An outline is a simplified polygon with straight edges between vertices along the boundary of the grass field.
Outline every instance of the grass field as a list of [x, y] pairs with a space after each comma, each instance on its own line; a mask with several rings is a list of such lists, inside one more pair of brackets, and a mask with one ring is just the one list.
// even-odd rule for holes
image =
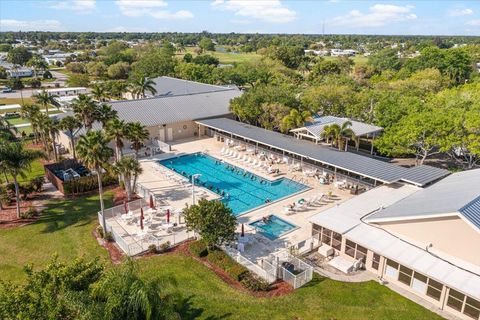
[[[22, 103], [22, 99], [20, 98], [0, 98], [0, 105], [19, 104], [21, 105]], [[33, 99], [30, 97], [25, 97], [24, 96], [23, 101], [26, 104], [30, 104], [34, 103]]]
[[[286, 296], [274, 298], [257, 298], [231, 288], [211, 271], [191, 258], [178, 254], [170, 254], [139, 259], [140, 271], [144, 277], [169, 276], [176, 280], [179, 290], [188, 302], [188, 310], [184, 310], [183, 318], [188, 319], [350, 319], [441, 319], [433, 313], [391, 291], [375, 282], [359, 283], [344, 283], [317, 277], [311, 283]], [[91, 232], [96, 227], [96, 213], [99, 207], [97, 195], [73, 200], [53, 201], [42, 217], [36, 223], [19, 228], [0, 231], [0, 279], [21, 282], [24, 278], [21, 267], [28, 263], [33, 263], [35, 267], [45, 266], [53, 254], [57, 253], [60, 260], [69, 260], [81, 255], [88, 258], [97, 257], [103, 261], [108, 261], [106, 251], [98, 245]], [[112, 194], [107, 192], [106, 207], [110, 206]]]
[[[260, 60], [262, 56], [256, 53], [236, 53], [220, 52], [216, 51], [214, 52], [208, 51], [203, 54], [208, 54], [214, 56], [219, 59], [220, 64], [229, 64], [245, 62], [250, 62]], [[186, 50], [187, 53], [191, 53], [194, 57], [196, 55], [194, 52], [196, 48], [192, 47], [187, 47]], [[183, 57], [183, 53], [177, 56]]]
[[[45, 173], [44, 169], [43, 164], [40, 160], [37, 160], [32, 163], [31, 170], [27, 173], [25, 177], [18, 177], [18, 181], [21, 182], [28, 181], [34, 178], [41, 176], [43, 176]], [[0, 175], [0, 183], [6, 182], [5, 181], [5, 179], [3, 175], [4, 174]], [[12, 175], [7, 175], [10, 181], [12, 181], [11, 176]]]

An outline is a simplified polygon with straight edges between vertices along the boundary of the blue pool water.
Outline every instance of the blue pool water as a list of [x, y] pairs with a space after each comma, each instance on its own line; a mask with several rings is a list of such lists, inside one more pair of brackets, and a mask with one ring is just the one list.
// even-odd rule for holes
[[255, 208], [266, 204], [266, 200], [273, 201], [283, 198], [308, 188], [307, 186], [285, 178], [278, 179], [272, 182], [266, 181], [260, 177], [242, 169], [221, 162], [217, 159], [210, 156], [199, 153], [195, 153], [160, 161], [162, 165], [179, 173], [186, 177], [191, 181], [191, 175], [196, 174], [202, 174], [196, 181], [194, 185], [200, 185], [205, 187], [222, 196], [223, 196], [222, 202], [232, 209], [233, 213], [237, 216], [242, 214]]
[[296, 226], [272, 214], [267, 222], [265, 222], [261, 219], [257, 221], [250, 223], [249, 225], [257, 229], [257, 231], [269, 239], [274, 240], [289, 231], [296, 228]]

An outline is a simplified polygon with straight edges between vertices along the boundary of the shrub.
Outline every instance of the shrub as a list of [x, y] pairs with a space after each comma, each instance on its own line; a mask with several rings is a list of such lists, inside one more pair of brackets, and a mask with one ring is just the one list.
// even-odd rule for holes
[[240, 281], [243, 286], [248, 289], [252, 291], [268, 291], [270, 287], [270, 285], [264, 280], [256, 276], [252, 273], [250, 272], [246, 272], [243, 276], [243, 277]]
[[44, 181], [44, 177], [42, 176], [38, 176], [40, 177], [36, 177], [31, 180], [30, 183], [35, 193], [36, 192], [40, 192], [42, 188]]
[[148, 252], [154, 254], [158, 253], [158, 252], [157, 248], [155, 244], [151, 244], [150, 246], [149, 244], [148, 251]]
[[20, 218], [23, 219], [30, 219], [34, 217], [37, 213], [35, 209], [31, 206], [30, 206], [28, 210], [20, 213]]
[[[53, 77], [50, 71], [48, 71], [48, 70], [43, 73], [43, 78], [46, 79], [51, 79]], [[59, 62], [58, 60], [57, 62]]]
[[206, 244], [203, 241], [199, 240], [194, 242], [193, 242], [189, 245], [189, 249], [192, 254], [198, 257], [204, 257], [208, 255], [208, 252]]
[[97, 226], [96, 230], [100, 238], [104, 238], [104, 231], [102, 226], [100, 225], [98, 226]]
[[[66, 195], [89, 192], [98, 188], [98, 183], [96, 175], [90, 175], [92, 176], [87, 176], [63, 182], [64, 194]], [[110, 174], [104, 174], [102, 181], [102, 186], [109, 186], [118, 183], [118, 179]]]
[[113, 236], [111, 232], [106, 232], [104, 236], [104, 239], [108, 242], [113, 242], [114, 238], [113, 240]]
[[171, 245], [172, 244], [168, 241], [160, 245], [159, 251], [163, 253], [166, 252], [170, 249]]
[[249, 271], [245, 267], [235, 261], [231, 258], [224, 252], [221, 250], [214, 250], [209, 252], [207, 259], [209, 262], [219, 267], [225, 271], [230, 277], [240, 282], [244, 276]]

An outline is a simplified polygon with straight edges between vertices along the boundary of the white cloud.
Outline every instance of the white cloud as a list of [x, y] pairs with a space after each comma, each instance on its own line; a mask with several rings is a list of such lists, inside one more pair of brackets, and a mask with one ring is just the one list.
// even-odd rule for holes
[[417, 19], [417, 16], [411, 12], [414, 7], [409, 5], [405, 6], [401, 6], [386, 4], [376, 4], [371, 6], [368, 13], [363, 13], [358, 10], [352, 10], [346, 15], [333, 18], [330, 22], [331, 25], [339, 26], [362, 27], [381, 27], [391, 23]]
[[95, 9], [96, 5], [96, 0], [75, 0], [73, 1], [49, 1], [45, 3], [45, 6], [49, 8], [63, 10], [73, 10], [78, 11], [82, 13], [89, 12]]
[[476, 27], [480, 27], [480, 19], [476, 19], [478, 20], [470, 20], [465, 23], [467, 25]]
[[475, 12], [473, 10], [469, 8], [464, 8], [466, 9], [455, 9], [450, 12], [450, 16], [462, 16], [471, 15]]
[[22, 20], [4, 19], [0, 19], [0, 29], [4, 31], [54, 31], [59, 29], [61, 25], [60, 21], [54, 20], [36, 20], [28, 21]]
[[189, 11], [185, 10], [181, 10], [173, 12], [166, 10], [159, 10], [160, 8], [164, 8], [168, 6], [168, 3], [162, 0], [117, 0], [116, 3], [119, 8], [121, 13], [126, 16], [133, 17], [137, 17], [150, 16], [156, 19], [170, 20], [185, 19], [193, 18], [193, 14]]
[[216, 0], [211, 3], [212, 8], [234, 12], [235, 16], [250, 18], [272, 23], [287, 23], [295, 20], [297, 16], [296, 12], [286, 7], [278, 0], [261, 0], [257, 1], [245, 0]]
[[230, 20], [231, 23], [241, 25], [246, 25], [251, 23], [251, 21], [246, 19], [234, 19]]
[[105, 30], [105, 32], [150, 32], [152, 31], [145, 28], [137, 27], [130, 27], [118, 26], [116, 27], [110, 28]]

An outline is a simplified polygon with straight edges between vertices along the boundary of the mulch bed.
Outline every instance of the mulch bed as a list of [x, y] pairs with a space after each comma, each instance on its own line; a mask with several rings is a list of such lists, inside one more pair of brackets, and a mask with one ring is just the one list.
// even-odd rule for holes
[[[28, 219], [18, 219], [16, 212], [16, 205], [13, 201], [12, 204], [8, 206], [4, 206], [2, 210], [0, 210], [0, 229], [5, 229], [18, 227], [26, 225], [35, 221], [38, 219], [39, 215]], [[26, 201], [21, 201], [21, 211], [25, 211], [29, 209], [33, 204], [33, 200]]]
[[112, 262], [115, 264], [119, 264], [123, 261], [124, 257], [124, 253], [121, 250], [115, 243], [116, 242], [110, 242], [106, 241], [102, 238], [101, 238], [96, 230], [92, 230], [92, 234], [100, 245], [106, 249]]

